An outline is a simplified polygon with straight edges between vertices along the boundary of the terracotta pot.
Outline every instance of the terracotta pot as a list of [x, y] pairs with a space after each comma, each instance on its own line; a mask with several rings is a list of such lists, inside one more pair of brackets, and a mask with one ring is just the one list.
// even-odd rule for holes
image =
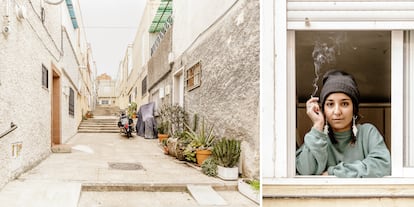
[[159, 134], [157, 135], [160, 143], [163, 141], [161, 140], [167, 139], [169, 137], [168, 134]]
[[211, 150], [196, 150], [196, 158], [198, 166], [201, 166], [205, 159], [206, 159], [210, 156], [211, 156], [212, 153]]
[[167, 146], [163, 146], [165, 156], [166, 155], [170, 154], [169, 153], [168, 147]]

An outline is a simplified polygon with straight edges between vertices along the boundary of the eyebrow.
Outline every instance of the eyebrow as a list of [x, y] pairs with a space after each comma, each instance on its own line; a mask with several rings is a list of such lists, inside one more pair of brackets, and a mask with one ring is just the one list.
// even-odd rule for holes
[[[353, 101], [349, 98], [343, 98], [345, 99], [341, 99], [340, 101]], [[332, 99], [327, 99], [326, 102], [331, 101], [335, 101]]]

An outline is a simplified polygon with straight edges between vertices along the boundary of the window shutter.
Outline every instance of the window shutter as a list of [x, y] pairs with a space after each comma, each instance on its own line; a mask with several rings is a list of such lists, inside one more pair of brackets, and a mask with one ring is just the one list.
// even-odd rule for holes
[[338, 22], [365, 22], [378, 23], [381, 25], [382, 22], [405, 22], [414, 19], [414, 2], [402, 1], [382, 1], [364, 0], [356, 1], [350, 0], [346, 1], [308, 0], [289, 0], [287, 4], [287, 9], [288, 29], [294, 29], [320, 23], [329, 23], [334, 25]]

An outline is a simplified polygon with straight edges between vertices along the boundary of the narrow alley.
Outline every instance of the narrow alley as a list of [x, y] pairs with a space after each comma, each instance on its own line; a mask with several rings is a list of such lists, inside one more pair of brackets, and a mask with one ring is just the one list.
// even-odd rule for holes
[[[60, 153], [53, 153], [31, 170], [23, 174], [17, 179], [7, 184], [0, 193], [0, 203], [5, 206], [69, 206], [73, 207], [112, 206], [201, 206], [188, 190], [188, 185], [211, 186], [224, 201], [223, 206], [258, 206], [257, 204], [245, 197], [237, 191], [237, 181], [226, 181], [203, 174], [199, 168], [170, 156], [164, 154], [157, 139], [145, 139], [136, 135], [131, 139], [127, 139], [124, 135], [117, 133], [78, 133], [65, 144], [61, 146]], [[116, 116], [102, 116], [95, 119], [116, 119]], [[210, 194], [205, 194], [210, 200], [214, 203]]]
[[[0, 0], [1, 31], [0, 39], [0, 206], [57, 206], [61, 207], [122, 206], [260, 206], [260, 115], [259, 111], [260, 81], [260, 0], [214, 0], [202, 1], [144, 0], [140, 1], [60, 0]], [[133, 128], [133, 137], [129, 138], [119, 131], [124, 130], [129, 137]], [[130, 119], [137, 125], [131, 127]], [[163, 141], [159, 134], [166, 136]], [[119, 122], [121, 113], [124, 118]]]

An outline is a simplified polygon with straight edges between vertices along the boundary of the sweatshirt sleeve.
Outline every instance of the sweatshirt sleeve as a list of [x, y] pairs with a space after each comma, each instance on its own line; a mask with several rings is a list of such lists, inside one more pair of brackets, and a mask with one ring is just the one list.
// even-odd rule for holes
[[365, 128], [358, 137], [363, 142], [357, 142], [357, 144], [361, 144], [362, 149], [366, 157], [362, 160], [356, 160], [352, 162], [348, 163], [342, 162], [335, 166], [330, 166], [328, 169], [328, 175], [334, 175], [338, 177], [353, 177], [357, 178], [370, 177], [382, 177], [391, 174], [391, 168], [390, 153], [387, 148], [384, 141], [382, 136], [379, 132], [374, 126], [370, 124], [366, 124]]
[[304, 138], [304, 143], [296, 152], [296, 168], [297, 172], [301, 175], [319, 175], [323, 173], [326, 169], [328, 154], [328, 150], [327, 135], [321, 132], [314, 128], [312, 128], [311, 131], [306, 134]]

